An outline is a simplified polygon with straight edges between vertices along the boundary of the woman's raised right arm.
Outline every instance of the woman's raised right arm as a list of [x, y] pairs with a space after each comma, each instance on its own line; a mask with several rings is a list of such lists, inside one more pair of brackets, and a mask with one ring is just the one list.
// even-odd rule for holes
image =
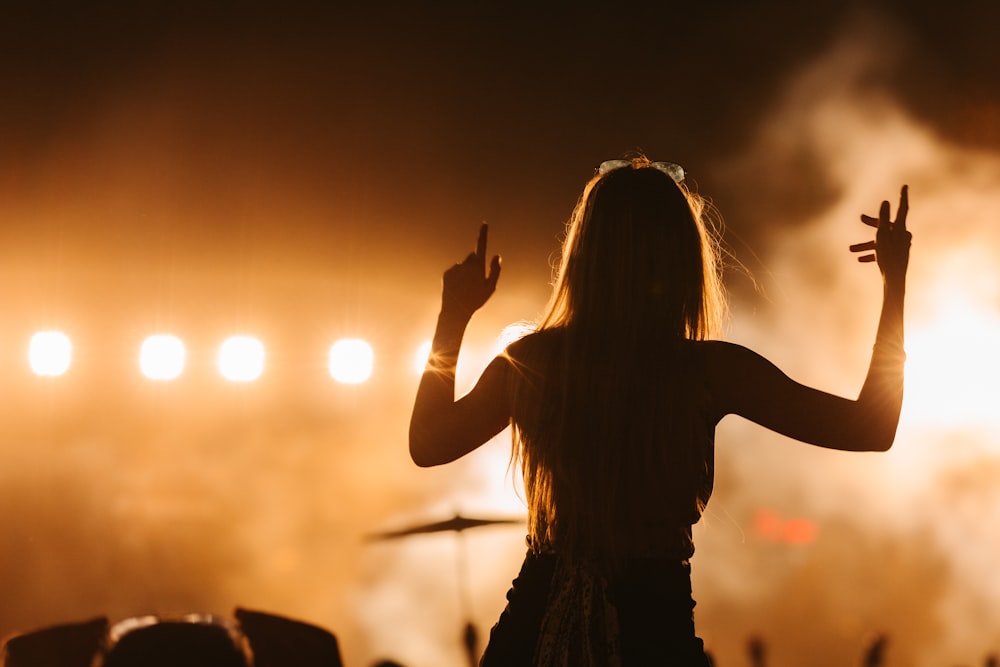
[[908, 189], [903, 185], [896, 220], [890, 220], [889, 202], [882, 202], [878, 218], [862, 215], [862, 222], [877, 229], [875, 240], [852, 245], [851, 252], [860, 252], [859, 262], [877, 262], [883, 278], [883, 303], [867, 376], [856, 400], [850, 400], [808, 387], [792, 380], [766, 359], [744, 347], [725, 343], [710, 343], [707, 365], [709, 382], [722, 414], [738, 414], [767, 428], [804, 442], [827, 448], [856, 451], [886, 451], [894, 440], [902, 403], [904, 361], [903, 308], [911, 235], [905, 226], [908, 207]]
[[487, 227], [484, 223], [481, 227], [475, 252], [446, 271], [443, 280], [442, 305], [427, 364], [420, 381], [411, 417], [409, 433], [409, 451], [414, 462], [423, 467], [443, 464], [461, 457], [492, 438], [508, 424], [509, 416], [505, 399], [507, 364], [502, 356], [494, 360], [486, 369], [472, 391], [456, 401], [455, 395], [456, 369], [461, 343], [467, 326], [474, 312], [484, 305], [495, 290], [500, 272], [500, 257], [494, 255], [487, 274], [486, 261]]

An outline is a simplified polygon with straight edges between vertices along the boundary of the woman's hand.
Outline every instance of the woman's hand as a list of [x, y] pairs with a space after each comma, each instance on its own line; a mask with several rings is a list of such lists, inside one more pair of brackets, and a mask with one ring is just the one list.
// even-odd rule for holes
[[876, 228], [876, 240], [850, 245], [850, 251], [864, 253], [857, 258], [859, 262], [877, 262], [881, 272], [887, 282], [893, 284], [900, 284], [905, 278], [907, 268], [912, 235], [906, 228], [906, 220], [908, 209], [908, 186], [904, 185], [901, 190], [900, 199], [895, 221], [890, 221], [890, 205], [888, 201], [883, 201], [877, 218], [862, 214], [861, 219], [864, 224]]
[[448, 310], [455, 313], [470, 316], [486, 303], [495, 290], [500, 272], [501, 264], [499, 254], [492, 257], [488, 275], [486, 271], [486, 250], [488, 230], [487, 224], [483, 223], [480, 229], [476, 250], [468, 255], [464, 261], [449, 268], [444, 274], [443, 281], [442, 310]]

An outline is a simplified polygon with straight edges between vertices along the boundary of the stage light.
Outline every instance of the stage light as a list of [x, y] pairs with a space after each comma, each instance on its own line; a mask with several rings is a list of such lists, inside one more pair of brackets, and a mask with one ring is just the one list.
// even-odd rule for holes
[[329, 373], [338, 382], [346, 384], [358, 384], [367, 381], [373, 372], [373, 351], [371, 347], [366, 341], [359, 339], [341, 339], [332, 345], [329, 354]]
[[64, 333], [57, 331], [43, 331], [35, 333], [31, 339], [29, 350], [29, 360], [31, 368], [37, 375], [53, 377], [62, 375], [70, 368], [72, 347], [70, 340]]
[[432, 345], [431, 341], [426, 341], [419, 346], [419, 347], [414, 358], [414, 367], [418, 375], [424, 373], [430, 354]]
[[143, 375], [152, 380], [171, 380], [177, 378], [185, 367], [186, 351], [183, 342], [175, 336], [169, 335], [151, 335], [143, 342], [140, 352], [140, 368]]
[[265, 352], [263, 344], [256, 338], [248, 336], [233, 336], [224, 341], [219, 351], [217, 362], [220, 373], [227, 379], [234, 382], [250, 382], [259, 378], [263, 372], [265, 359]]

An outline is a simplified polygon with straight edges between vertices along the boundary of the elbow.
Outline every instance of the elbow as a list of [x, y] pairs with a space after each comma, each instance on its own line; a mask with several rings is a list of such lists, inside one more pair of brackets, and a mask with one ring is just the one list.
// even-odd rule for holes
[[415, 429], [411, 427], [409, 435], [409, 453], [413, 463], [422, 468], [434, 467], [442, 463], [435, 455], [435, 451], [431, 444], [431, 440]]
[[901, 401], [894, 406], [892, 411], [882, 421], [882, 427], [876, 430], [876, 436], [873, 444], [872, 451], [881, 452], [888, 452], [894, 443], [896, 437], [899, 421]]
[[857, 443], [857, 450], [861, 451], [882, 452], [887, 452], [892, 446], [896, 437], [901, 409], [901, 395], [896, 394], [890, 398], [874, 401], [870, 400], [866, 401], [860, 397], [858, 401], [861, 412], [857, 414], [855, 419], [849, 420], [854, 424], [850, 428]]
[[427, 448], [423, 446], [421, 442], [411, 436], [409, 440], [409, 452], [411, 459], [418, 467], [425, 468], [434, 466], [435, 464], [427, 452]]
[[868, 451], [877, 452], [883, 453], [889, 451], [894, 441], [893, 436], [888, 438], [882, 439], [872, 443], [872, 446], [868, 448]]
[[423, 468], [427, 468], [439, 465], [439, 463], [419, 449], [414, 447], [411, 442], [410, 451], [411, 459], [416, 466]]
[[896, 429], [898, 423], [892, 425], [892, 427], [879, 444], [878, 448], [874, 451], [881, 452], [887, 452], [892, 448], [892, 444], [896, 441]]
[[893, 426], [877, 430], [869, 433], [867, 438], [864, 439], [864, 444], [863, 451], [878, 452], [883, 453], [889, 451], [894, 443], [896, 432], [896, 424], [891, 425]]

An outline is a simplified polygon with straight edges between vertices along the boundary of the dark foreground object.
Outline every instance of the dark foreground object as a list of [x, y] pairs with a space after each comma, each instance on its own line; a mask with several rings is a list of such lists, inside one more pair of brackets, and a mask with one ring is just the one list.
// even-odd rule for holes
[[4, 644], [3, 667], [163, 667], [181, 665], [192, 667], [306, 667], [343, 667], [336, 637], [327, 630], [311, 624], [267, 613], [237, 608], [234, 620], [206, 615], [193, 615], [179, 619], [163, 619], [148, 617], [129, 619], [111, 626], [105, 617], [79, 623], [58, 625], [15, 636]]

